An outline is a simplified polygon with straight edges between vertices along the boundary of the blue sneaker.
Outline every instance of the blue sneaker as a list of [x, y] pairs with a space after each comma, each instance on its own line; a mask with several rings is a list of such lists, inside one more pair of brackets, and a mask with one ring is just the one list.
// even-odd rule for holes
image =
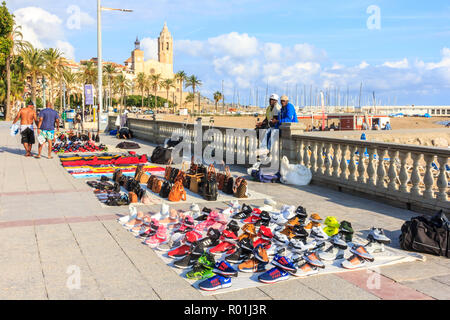
[[224, 277], [220, 275], [217, 275], [204, 281], [199, 284], [199, 288], [202, 290], [207, 291], [217, 291], [215, 290], [231, 287], [232, 283], [231, 282], [231, 278]]
[[294, 274], [297, 270], [293, 261], [289, 258], [285, 256], [281, 256], [277, 254], [276, 254], [273, 259], [272, 264], [282, 269], [287, 271], [294, 272]]
[[238, 275], [238, 271], [233, 268], [228, 262], [224, 261], [220, 261], [216, 263], [214, 268], [212, 271], [217, 274], [227, 277], [237, 277]]
[[289, 273], [282, 269], [277, 267], [274, 267], [274, 268], [258, 276], [258, 280], [263, 283], [270, 284], [289, 279]]

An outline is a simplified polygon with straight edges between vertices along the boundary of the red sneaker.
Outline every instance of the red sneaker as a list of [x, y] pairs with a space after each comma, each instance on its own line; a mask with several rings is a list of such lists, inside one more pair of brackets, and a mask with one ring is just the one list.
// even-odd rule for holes
[[230, 252], [236, 245], [225, 241], [223, 242], [222, 242], [218, 245], [215, 247], [210, 249], [209, 252], [214, 255], [217, 255], [222, 254], [228, 252]]
[[273, 237], [273, 233], [272, 233], [271, 229], [265, 226], [261, 226], [259, 230], [258, 235], [260, 237], [264, 240], [270, 241]]
[[258, 239], [253, 242], [254, 248], [258, 247], [258, 245], [263, 245], [264, 249], [268, 250], [271, 246], [271, 242], [262, 238], [260, 238]]
[[225, 230], [222, 233], [222, 237], [221, 235], [220, 240], [232, 243], [232, 244], [237, 243], [238, 239], [237, 235], [233, 232], [230, 230]]
[[189, 245], [183, 245], [179, 247], [172, 250], [168, 252], [168, 256], [172, 258], [181, 258], [189, 254], [191, 246]]

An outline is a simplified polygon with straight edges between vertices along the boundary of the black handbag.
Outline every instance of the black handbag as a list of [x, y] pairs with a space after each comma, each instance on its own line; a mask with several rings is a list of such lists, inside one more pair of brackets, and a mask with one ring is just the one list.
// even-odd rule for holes
[[205, 200], [210, 201], [217, 201], [218, 195], [218, 185], [216, 173], [213, 165], [211, 165], [207, 171], [207, 173], [202, 180], [201, 185], [199, 189], [201, 194]]
[[438, 214], [431, 218], [422, 216], [413, 218], [411, 220], [404, 223], [401, 229], [402, 233], [399, 238], [401, 248], [405, 250], [431, 254], [438, 256], [442, 256], [450, 258], [450, 223], [441, 210]]
[[170, 192], [172, 188], [172, 183], [171, 183], [167, 181], [165, 182], [164, 182], [160, 192], [159, 195], [161, 197], [165, 199], [167, 199], [169, 196]]
[[169, 182], [174, 183], [180, 171], [179, 169], [173, 168], [172, 169], [170, 173], [170, 175]]
[[233, 191], [234, 185], [234, 178], [230, 176], [225, 181], [224, 186], [222, 191], [226, 194], [230, 195], [234, 195], [234, 189]]

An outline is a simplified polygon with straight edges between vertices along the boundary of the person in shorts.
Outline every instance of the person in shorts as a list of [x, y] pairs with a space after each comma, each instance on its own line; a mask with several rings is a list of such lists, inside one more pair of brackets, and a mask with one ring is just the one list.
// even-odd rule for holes
[[35, 142], [34, 127], [33, 128], [34, 123], [38, 124], [36, 113], [33, 102], [29, 102], [26, 107], [21, 109], [13, 122], [13, 124], [20, 120], [21, 143], [22, 143], [24, 147], [26, 152], [25, 156], [28, 157], [32, 156], [31, 152], [32, 146]]
[[52, 104], [48, 101], [46, 105], [46, 108], [42, 110], [39, 114], [38, 133], [38, 140], [41, 139], [45, 142], [39, 143], [38, 152], [38, 156], [35, 158], [40, 158], [43, 145], [47, 142], [48, 144], [48, 158], [52, 160], [52, 148], [53, 142], [55, 135], [55, 123], [57, 128], [59, 128], [59, 116], [57, 112], [53, 108]]

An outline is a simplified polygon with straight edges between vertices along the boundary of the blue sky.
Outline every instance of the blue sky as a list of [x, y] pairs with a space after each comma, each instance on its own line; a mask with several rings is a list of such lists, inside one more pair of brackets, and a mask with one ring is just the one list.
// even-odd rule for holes
[[[175, 71], [182, 70], [203, 80], [202, 92], [207, 96], [220, 89], [224, 79], [225, 94], [230, 102], [237, 87], [243, 104], [249, 102], [251, 89], [254, 104], [256, 87], [262, 99], [268, 82], [271, 90], [280, 94], [289, 93], [294, 100], [295, 86], [300, 97], [304, 86], [315, 88], [346, 91], [348, 85], [353, 96], [357, 95], [361, 81], [366, 98], [374, 92], [385, 103], [396, 101], [400, 104], [449, 104], [450, 70], [450, 2], [442, 0], [424, 2], [371, 0], [348, 1], [344, 3], [330, 0], [317, 1], [307, 0], [302, 1], [282, 0], [277, 1], [257, 0], [179, 0], [129, 1], [103, 0], [103, 6], [134, 9], [134, 13], [103, 12], [103, 43], [104, 59], [121, 63], [129, 57], [136, 35], [142, 39], [147, 58], [155, 55], [155, 41], [165, 20], [175, 40]], [[6, 3], [24, 26], [25, 37], [39, 46], [58, 46], [76, 60], [87, 59], [96, 56], [96, 2], [92, 0], [68, 1], [10, 0]], [[366, 22], [372, 14], [366, 11], [372, 5], [380, 9], [380, 29], [369, 29]], [[76, 28], [70, 27], [70, 18], [74, 11], [72, 6], [80, 9], [80, 24]]]

